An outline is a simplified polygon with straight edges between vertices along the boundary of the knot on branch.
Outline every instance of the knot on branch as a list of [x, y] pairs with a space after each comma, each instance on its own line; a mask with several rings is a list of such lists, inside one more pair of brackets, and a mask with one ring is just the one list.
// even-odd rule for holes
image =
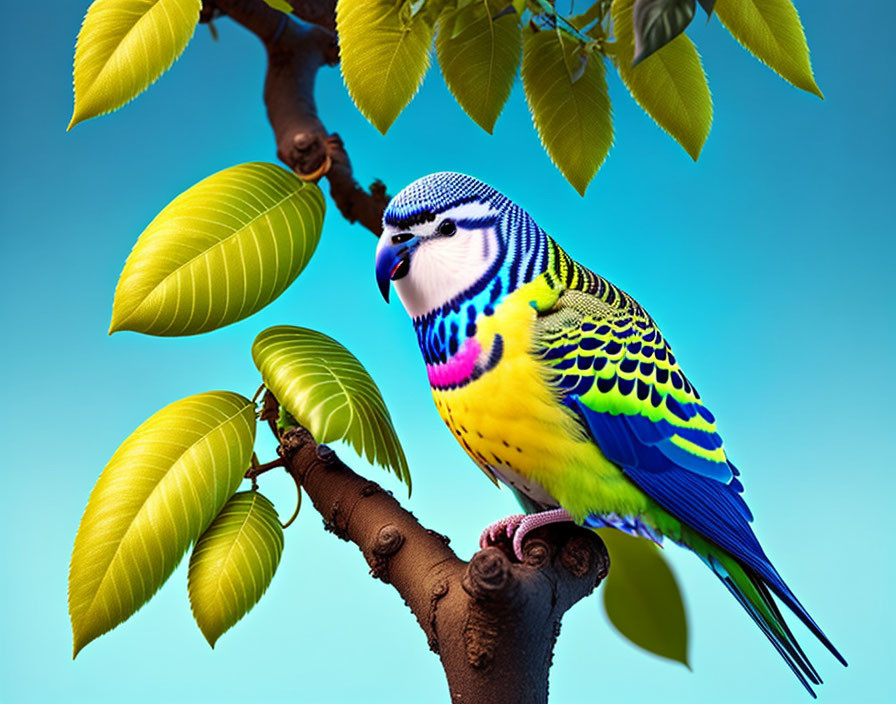
[[308, 430], [301, 426], [292, 428], [282, 435], [278, 449], [278, 453], [284, 460], [288, 461], [293, 456], [300, 452], [303, 448], [316, 445], [314, 438]]
[[463, 637], [468, 664], [475, 669], [485, 669], [494, 659], [495, 651], [503, 630], [506, 626], [504, 617], [509, 605], [520, 588], [512, 564], [505, 554], [498, 548], [490, 547], [477, 552], [470, 561], [462, 578], [462, 587], [471, 598], [463, 630]]
[[366, 498], [385, 491], [379, 485], [372, 481], [368, 481], [361, 489], [360, 492], [361, 496]]
[[349, 543], [350, 539], [348, 531], [348, 517], [342, 509], [338, 500], [333, 503], [330, 515], [323, 517], [325, 530], [332, 533], [338, 538]]
[[334, 451], [328, 445], [318, 445], [316, 449], [316, 455], [318, 459], [327, 464], [333, 464], [338, 462]]
[[389, 583], [389, 558], [399, 551], [405, 539], [398, 527], [393, 524], [388, 524], [381, 527], [374, 541], [371, 553], [367, 557], [371, 575], [385, 583]]
[[513, 572], [511, 563], [501, 550], [494, 548], [485, 548], [474, 555], [470, 561], [464, 574], [462, 581], [463, 588], [474, 600], [491, 601], [508, 600], [513, 594], [518, 586]]
[[423, 629], [427, 632], [428, 646], [433, 653], [440, 654], [440, 649], [436, 627], [437, 615], [437, 611], [440, 600], [448, 594], [449, 590], [449, 582], [445, 579], [439, 579], [433, 583], [430, 592], [428, 629]]
[[552, 550], [551, 546], [546, 540], [536, 537], [528, 537], [523, 544], [523, 564], [529, 567], [536, 568], [541, 568], [549, 562], [552, 556]]
[[374, 554], [385, 557], [393, 555], [400, 549], [404, 541], [404, 537], [398, 527], [392, 524], [387, 524], [380, 529], [375, 540], [373, 550]]
[[580, 578], [585, 576], [594, 569], [596, 572], [596, 586], [607, 576], [609, 569], [609, 556], [603, 544], [599, 539], [595, 540], [591, 535], [579, 535], [573, 534], [562, 546], [560, 552], [560, 563], [574, 576]]

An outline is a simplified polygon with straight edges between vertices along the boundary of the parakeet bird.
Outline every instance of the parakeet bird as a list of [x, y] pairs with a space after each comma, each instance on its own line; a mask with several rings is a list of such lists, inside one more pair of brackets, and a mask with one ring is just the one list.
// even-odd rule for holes
[[842, 664], [847, 664], [774, 569], [750, 527], [752, 515], [743, 498], [739, 472], [727, 457], [713, 416], [683, 372], [657, 324], [631, 296], [570, 258], [520, 207], [489, 186], [469, 176], [448, 172], [429, 175], [407, 186], [388, 204], [376, 256], [376, 279], [387, 301], [391, 282], [412, 319], [438, 412], [466, 452], [489, 477], [511, 487], [528, 514], [499, 521], [482, 535], [483, 546], [506, 529], [519, 557], [524, 534], [545, 523], [570, 520], [590, 528], [610, 527], [660, 543], [664, 537], [693, 551], [705, 562], [757, 624], [809, 692], [821, 681], [788, 627], [772, 595], [787, 605]]

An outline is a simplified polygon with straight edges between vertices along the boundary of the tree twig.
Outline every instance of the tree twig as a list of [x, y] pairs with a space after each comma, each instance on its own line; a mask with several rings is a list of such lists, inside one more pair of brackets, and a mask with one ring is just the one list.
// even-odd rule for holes
[[[453, 702], [461, 704], [546, 704], [548, 695], [548, 677], [554, 647], [564, 613], [593, 590], [607, 574], [610, 560], [603, 544], [595, 534], [571, 524], [551, 524], [530, 533], [523, 544], [524, 562], [517, 561], [509, 541], [480, 550], [467, 563], [457, 557], [444, 536], [425, 528], [379, 485], [355, 474], [326, 446], [318, 445], [305, 428], [294, 428], [280, 436], [278, 404], [268, 390], [261, 417], [280, 441], [280, 462], [304, 490], [332, 533], [359, 546], [373, 576], [393, 586], [410, 608], [427, 637], [430, 648], [440, 656]], [[216, 7], [260, 38], [269, 54], [264, 97], [280, 159], [308, 181], [327, 177], [332, 197], [344, 217], [380, 235], [383, 209], [388, 201], [385, 186], [377, 180], [368, 191], [358, 186], [343, 140], [325, 130], [314, 100], [314, 82], [319, 68], [338, 63], [333, 0], [296, 0], [294, 14], [307, 22], [296, 22], [258, 0], [205, 0], [203, 17], [210, 20]], [[273, 462], [251, 471], [276, 466]]]
[[379, 237], [382, 215], [388, 200], [385, 185], [376, 180], [367, 191], [357, 183], [344, 143], [337, 133], [328, 133], [319, 117], [314, 97], [314, 86], [317, 73], [321, 67], [338, 65], [338, 46], [335, 33], [335, 2], [331, 0], [304, 0], [293, 3], [295, 15], [306, 21], [300, 23], [272, 8], [261, 0], [205, 0], [203, 17], [211, 18], [213, 6], [256, 35], [264, 44], [268, 57], [264, 96], [268, 117], [275, 134], [278, 157], [303, 179], [316, 181], [325, 176], [329, 183], [331, 196], [344, 217], [351, 222], [358, 222]]

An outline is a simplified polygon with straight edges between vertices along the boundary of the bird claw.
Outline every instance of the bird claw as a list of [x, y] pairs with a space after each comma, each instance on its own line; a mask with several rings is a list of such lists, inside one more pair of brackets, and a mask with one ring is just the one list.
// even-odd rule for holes
[[480, 549], [496, 545], [501, 542], [502, 538], [512, 539], [522, 521], [526, 518], [525, 514], [516, 514], [506, 517], [488, 526], [482, 533], [479, 540]]
[[502, 519], [486, 528], [480, 536], [480, 547], [484, 548], [496, 545], [501, 542], [503, 538], [509, 538], [512, 542], [513, 553], [520, 562], [524, 562], [522, 543], [527, 534], [539, 527], [553, 523], [574, 521], [569, 513], [562, 509], [555, 509], [533, 514], [516, 514]]

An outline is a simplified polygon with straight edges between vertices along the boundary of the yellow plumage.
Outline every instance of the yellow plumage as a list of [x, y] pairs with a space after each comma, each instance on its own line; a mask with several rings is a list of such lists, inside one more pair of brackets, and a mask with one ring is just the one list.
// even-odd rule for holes
[[590, 513], [641, 514], [652, 502], [625, 477], [617, 466], [606, 458], [569, 409], [561, 403], [550, 382], [551, 370], [534, 353], [536, 311], [549, 309], [558, 298], [559, 291], [550, 287], [542, 276], [506, 297], [496, 308], [493, 315], [480, 317], [475, 338], [487, 356], [494, 345], [496, 333], [503, 337], [503, 354], [497, 367], [464, 386], [447, 390], [433, 389], [433, 396], [440, 415], [469, 455], [494, 481], [499, 475], [509, 479], [518, 474], [532, 491], [542, 490], [581, 522]]

